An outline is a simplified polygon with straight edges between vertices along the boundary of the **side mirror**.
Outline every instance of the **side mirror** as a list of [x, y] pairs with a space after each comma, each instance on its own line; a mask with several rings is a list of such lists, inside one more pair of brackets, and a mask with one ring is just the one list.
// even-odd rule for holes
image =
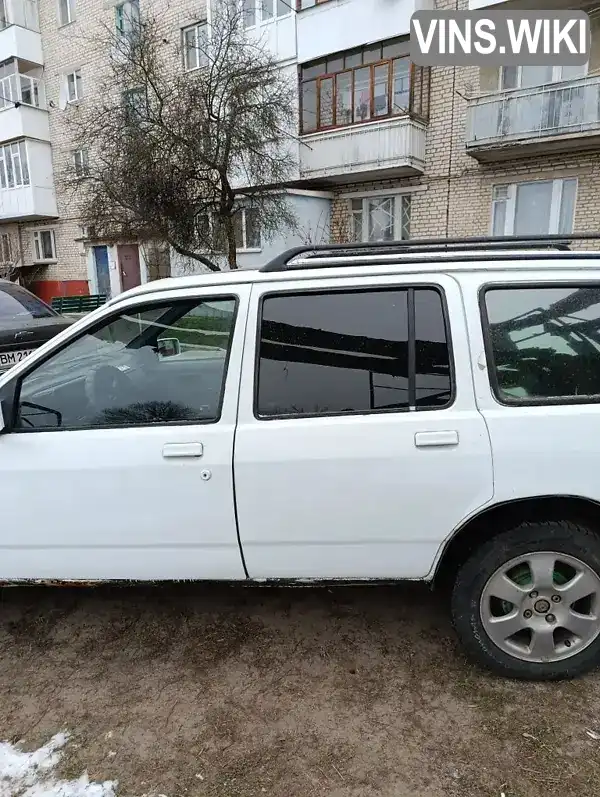
[[162, 338], [157, 341], [157, 350], [160, 358], [168, 358], [178, 356], [181, 352], [181, 348], [179, 340], [176, 338]]

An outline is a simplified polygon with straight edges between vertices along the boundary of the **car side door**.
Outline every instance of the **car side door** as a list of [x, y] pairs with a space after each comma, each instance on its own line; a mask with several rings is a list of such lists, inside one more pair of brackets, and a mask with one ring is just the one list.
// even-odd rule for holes
[[342, 280], [329, 278], [254, 285], [248, 318], [257, 320], [256, 335], [249, 334], [243, 364], [234, 465], [240, 537], [250, 578], [338, 579], [426, 578], [445, 537], [494, 494], [491, 455], [486, 427], [476, 407], [460, 286], [449, 276], [367, 276]]
[[[7, 427], [0, 437], [0, 501], [8, 508], [0, 535], [0, 579], [244, 579], [233, 501], [232, 457], [240, 369], [249, 293], [244, 285], [230, 289], [211, 288], [130, 299], [104, 311], [57, 345], [48, 344], [0, 388]], [[172, 346], [160, 345], [166, 338]]]

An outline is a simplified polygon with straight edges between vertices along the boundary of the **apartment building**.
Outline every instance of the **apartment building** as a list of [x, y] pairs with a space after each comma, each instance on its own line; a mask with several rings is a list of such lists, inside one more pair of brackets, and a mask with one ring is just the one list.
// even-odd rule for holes
[[[310, 242], [382, 240], [407, 237], [584, 231], [597, 229], [600, 212], [600, 32], [594, 14], [591, 62], [582, 68], [420, 68], [410, 63], [408, 34], [412, 12], [431, 7], [434, 0], [244, 0], [247, 34], [263, 40], [298, 84], [298, 135], [293, 144], [294, 173], [284, 189], [299, 221], [299, 229], [266, 241], [257, 219], [244, 218], [239, 230], [239, 266], [255, 268], [284, 247]], [[0, 263], [8, 263], [10, 274], [28, 282], [44, 298], [90, 292], [115, 293], [166, 272], [180, 273], [195, 266], [157, 248], [151, 250], [127, 239], [115, 246], [89, 240], [73, 200], [64, 193], [56, 176], [68, 161], [84, 170], [87, 153], [73, 151], [67, 121], [81, 103], [95, 102], [107, 56], [93, 45], [100, 24], [121, 26], [156, 0], [0, 0]], [[202, 0], [176, 0], [160, 6], [167, 41], [195, 41], [210, 15]], [[436, 0], [438, 9], [522, 5], [526, 0]], [[192, 47], [182, 59], [173, 57], [172, 69], [199, 69]]]
[[[338, 161], [343, 161], [331, 175], [333, 240], [371, 240], [376, 238], [487, 235], [597, 231], [600, 212], [600, 27], [597, 13], [587, 5], [578, 6], [592, 15], [592, 52], [586, 67], [432, 68], [428, 76], [410, 66], [406, 68], [408, 103], [395, 99], [400, 93], [397, 68], [393, 68], [389, 95], [394, 104], [387, 107], [377, 88], [378, 63], [371, 67], [372, 120], [378, 106], [391, 109], [389, 119], [347, 127], [343, 113], [334, 117], [339, 129], [329, 132], [303, 133], [302, 140], [335, 138]], [[473, 10], [486, 7], [531, 8], [535, 3], [509, 0], [437, 0], [436, 8]], [[320, 24], [326, 31], [337, 25], [336, 17], [345, 6], [335, 0], [325, 0], [310, 11], [299, 13], [298, 30], [302, 30], [302, 13], [321, 14]], [[336, 89], [342, 89], [348, 73], [336, 68], [341, 57], [340, 51], [330, 56], [328, 72], [319, 77], [322, 93], [334, 81]], [[374, 135], [374, 168], [357, 143]], [[327, 160], [328, 167], [335, 163], [333, 155]], [[330, 119], [318, 120], [324, 128]], [[381, 52], [385, 75], [385, 52]]]

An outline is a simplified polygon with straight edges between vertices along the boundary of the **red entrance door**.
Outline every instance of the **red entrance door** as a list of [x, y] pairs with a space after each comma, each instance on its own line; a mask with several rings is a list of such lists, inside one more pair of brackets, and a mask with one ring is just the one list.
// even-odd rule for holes
[[137, 245], [117, 245], [117, 257], [121, 278], [121, 283], [123, 291], [127, 290], [140, 285], [141, 281], [139, 253], [139, 249]]

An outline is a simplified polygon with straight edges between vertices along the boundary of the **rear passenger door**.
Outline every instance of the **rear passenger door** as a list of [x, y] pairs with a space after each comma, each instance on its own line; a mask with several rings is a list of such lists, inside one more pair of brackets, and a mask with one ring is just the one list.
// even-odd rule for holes
[[253, 286], [250, 319], [257, 319], [258, 329], [247, 332], [234, 455], [234, 468], [240, 536], [248, 573], [252, 578], [418, 578], [428, 575], [442, 540], [466, 517], [492, 497], [492, 471], [489, 441], [483, 421], [476, 408], [461, 298], [457, 283], [449, 277], [418, 281], [387, 277], [362, 277], [343, 281], [328, 279], [301, 282], [291, 289], [289, 282]]

